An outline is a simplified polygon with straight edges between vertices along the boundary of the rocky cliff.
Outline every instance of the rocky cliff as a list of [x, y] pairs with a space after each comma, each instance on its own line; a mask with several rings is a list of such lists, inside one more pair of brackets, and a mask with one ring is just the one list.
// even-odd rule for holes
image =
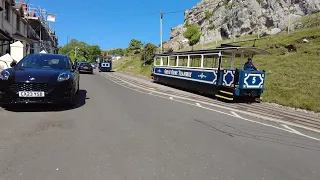
[[[199, 43], [203, 43], [230, 38], [234, 36], [236, 37], [245, 35], [256, 34], [264, 35], [265, 34], [275, 34], [283, 30], [287, 29], [290, 23], [290, 28], [293, 28], [300, 18], [303, 16], [315, 13], [320, 11], [320, 0], [203, 0], [192, 8], [185, 11], [184, 23], [189, 23], [198, 24], [203, 32]], [[188, 46], [187, 40], [182, 36], [186, 29], [183, 24], [171, 29], [170, 40], [164, 44], [164, 48], [167, 49], [171, 48], [175, 50]]]

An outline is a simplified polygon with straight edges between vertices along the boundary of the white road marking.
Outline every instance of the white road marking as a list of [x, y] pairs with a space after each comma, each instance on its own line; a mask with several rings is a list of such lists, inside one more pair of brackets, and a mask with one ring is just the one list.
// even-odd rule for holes
[[292, 128], [291, 128], [288, 126], [284, 124], [281, 124], [282, 126], [288, 129], [294, 133], [301, 135], [302, 134], [298, 131]]
[[169, 97], [170, 100], [173, 100], [173, 97]]
[[200, 103], [196, 103], [196, 106], [201, 107], [202, 107]]
[[282, 126], [290, 130], [291, 131], [293, 131], [291, 132], [305, 137], [319, 141], [320, 141], [320, 139], [306, 135], [288, 126], [284, 124], [281, 124]]
[[[165, 93], [161, 92], [156, 92], [159, 94], [170, 96], [174, 97], [175, 98], [187, 100], [189, 101], [200, 102], [200, 103], [208, 105], [213, 106], [231, 111], [237, 112], [239, 113], [246, 114], [246, 115], [261, 119], [273, 122], [285, 124], [296, 127], [301, 128], [315, 132], [320, 133], [320, 130], [319, 130], [301, 125], [277, 119], [261, 115], [253, 113], [227, 107], [220, 105], [209, 103], [204, 101], [196, 100], [172, 94]], [[126, 83], [137, 87], [139, 88], [143, 88], [138, 86], [137, 86], [129, 82]], [[114, 78], [118, 79], [120, 78], [116, 77], [109, 75]], [[123, 81], [125, 82], [124, 79]]]
[[[275, 128], [276, 129], [285, 131], [291, 133], [296, 134], [297, 133], [291, 130], [286, 129], [275, 126], [269, 124], [263, 123], [245, 118], [244, 118], [237, 114], [233, 111], [230, 112], [233, 114], [231, 114], [221, 111], [205, 107], [202, 106], [200, 107], [196, 104], [186, 102], [176, 99], [172, 99], [174, 101], [194, 106], [211, 111], [226, 115], [238, 118], [246, 121], [255, 123], [269, 127]], [[166, 97], [154, 94], [150, 94], [130, 87], [125, 86], [113, 80], [108, 78], [109, 77], [103, 76], [111, 81], [119, 85], [132, 90], [145, 94], [147, 94], [158, 97], [168, 99], [170, 99]], [[318, 139], [314, 137], [305, 135], [301, 133], [298, 134], [299, 135], [315, 140], [320, 141], [320, 139]], [[159, 94], [170, 95], [170, 94], [156, 92]], [[189, 99], [187, 98], [181, 97], [180, 99]], [[128, 84], [135, 86], [135, 85], [132, 84], [128, 82]], [[211, 103], [202, 102], [205, 104], [209, 104]], [[233, 108], [229, 108], [225, 107], [225, 109], [231, 109]], [[172, 95], [175, 97], [179, 98], [178, 96]], [[241, 110], [236, 110], [234, 111], [238, 111], [242, 112]], [[285, 122], [284, 124], [291, 124], [286, 122]], [[281, 120], [280, 120], [276, 122], [281, 122]], [[243, 114], [247, 114], [246, 112]], [[191, 101], [193, 100], [191, 99], [190, 99]], [[218, 104], [217, 106], [219, 106]], [[222, 105], [221, 107], [223, 107]]]
[[239, 118], [243, 118], [241, 116], [236, 113], [232, 111], [230, 111], [231, 113], [232, 114], [237, 117]]

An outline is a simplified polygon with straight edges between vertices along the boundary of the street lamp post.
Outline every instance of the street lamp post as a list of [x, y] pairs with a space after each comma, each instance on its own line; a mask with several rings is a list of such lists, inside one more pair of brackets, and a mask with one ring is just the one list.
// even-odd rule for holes
[[78, 46], [76, 46], [75, 49], [75, 59], [77, 56], [77, 50], [79, 50]]

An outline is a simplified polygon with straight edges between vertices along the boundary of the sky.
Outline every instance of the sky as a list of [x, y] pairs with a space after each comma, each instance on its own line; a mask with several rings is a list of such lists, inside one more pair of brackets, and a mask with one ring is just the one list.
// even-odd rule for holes
[[165, 13], [170, 12], [183, 11], [178, 13], [164, 14], [163, 19], [163, 41], [169, 40], [170, 36], [170, 29], [184, 22], [184, 10], [189, 9], [196, 5], [201, 0], [28, 0], [23, 0], [34, 6], [39, 6], [43, 9], [46, 9], [48, 13], [56, 14], [56, 22], [49, 24], [55, 30], [59, 40], [59, 45], [65, 45], [68, 39], [76, 39], [92, 45], [99, 45], [101, 49], [121, 48], [125, 48], [129, 45], [130, 40], [134, 38], [146, 43], [150, 42], [156, 45], [160, 45], [160, 9]]

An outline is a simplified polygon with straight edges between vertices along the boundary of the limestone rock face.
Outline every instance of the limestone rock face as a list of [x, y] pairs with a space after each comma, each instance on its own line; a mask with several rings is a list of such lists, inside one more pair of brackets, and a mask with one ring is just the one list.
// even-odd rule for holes
[[[199, 43], [208, 42], [229, 38], [252, 34], [277, 34], [283, 30], [287, 29], [289, 22], [293, 23], [300, 19], [303, 16], [312, 14], [320, 11], [320, 0], [242, 0], [203, 0], [192, 8], [185, 11], [184, 23], [194, 24], [198, 24], [203, 32]], [[164, 46], [164, 48], [171, 48], [175, 50], [188, 46], [188, 41], [184, 38], [183, 34], [186, 30], [183, 24], [171, 29], [170, 39]]]

